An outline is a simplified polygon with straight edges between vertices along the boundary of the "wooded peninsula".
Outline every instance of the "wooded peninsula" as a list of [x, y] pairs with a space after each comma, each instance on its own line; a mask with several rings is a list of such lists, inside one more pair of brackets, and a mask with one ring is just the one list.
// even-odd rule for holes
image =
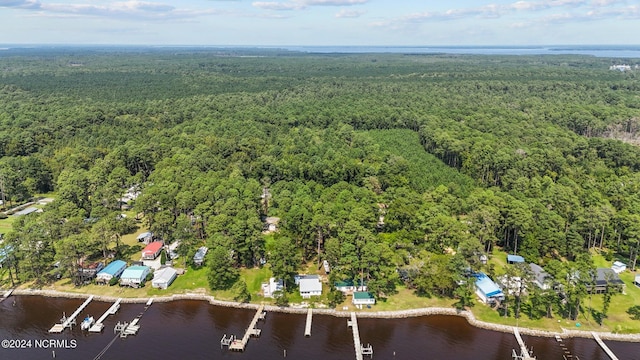
[[[159, 256], [185, 271], [166, 292], [200, 291], [238, 302], [270, 302], [282, 306], [304, 302], [317, 307], [352, 306], [336, 284], [362, 285], [375, 300], [374, 311], [441, 305], [471, 310], [481, 320], [546, 328], [577, 325], [620, 333], [640, 332], [640, 290], [635, 279], [640, 235], [640, 59], [616, 59], [574, 55], [500, 56], [428, 54], [312, 54], [277, 49], [111, 48], [28, 48], [0, 51], [0, 191], [5, 212], [0, 215], [0, 287], [60, 288], [75, 291], [119, 293], [120, 286], [96, 285], [82, 277], [86, 264], [122, 259], [130, 264], [138, 260], [144, 245], [135, 238], [145, 231], [168, 247]], [[295, 280], [297, 274], [318, 274], [324, 289], [321, 296], [303, 299]], [[478, 282], [485, 277], [498, 283], [502, 297], [478, 299]], [[258, 294], [271, 277], [283, 282], [271, 299]], [[209, 249], [201, 267], [193, 257], [202, 246]], [[149, 286], [125, 294], [163, 294]], [[613, 263], [627, 267], [609, 274]], [[34, 212], [20, 214], [18, 210], [33, 206]], [[54, 199], [43, 206], [37, 202], [42, 198]]]

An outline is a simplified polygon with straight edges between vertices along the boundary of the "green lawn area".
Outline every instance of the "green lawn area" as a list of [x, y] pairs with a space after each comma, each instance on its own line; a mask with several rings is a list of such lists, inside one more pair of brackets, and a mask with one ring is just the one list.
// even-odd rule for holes
[[12, 229], [13, 223], [16, 219], [16, 217], [9, 214], [8, 218], [0, 220], [0, 234], [5, 234], [11, 231]]

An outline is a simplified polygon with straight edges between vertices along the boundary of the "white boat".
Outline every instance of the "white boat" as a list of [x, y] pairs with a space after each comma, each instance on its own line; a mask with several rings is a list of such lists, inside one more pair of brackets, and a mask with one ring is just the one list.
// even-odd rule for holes
[[93, 317], [92, 316], [88, 316], [82, 321], [81, 325], [81, 329], [84, 330], [88, 330], [94, 323], [95, 322]]

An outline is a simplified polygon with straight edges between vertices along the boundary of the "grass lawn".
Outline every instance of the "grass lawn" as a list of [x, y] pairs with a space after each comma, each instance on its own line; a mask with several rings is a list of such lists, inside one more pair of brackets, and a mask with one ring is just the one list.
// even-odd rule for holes
[[16, 219], [16, 217], [11, 215], [8, 218], [0, 220], [0, 234], [5, 234], [11, 231], [13, 227], [13, 223]]

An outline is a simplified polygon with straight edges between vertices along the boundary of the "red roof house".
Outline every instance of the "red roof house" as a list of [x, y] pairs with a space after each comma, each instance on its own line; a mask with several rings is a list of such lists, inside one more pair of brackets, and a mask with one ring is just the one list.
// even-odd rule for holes
[[158, 241], [156, 242], [152, 242], [147, 245], [142, 251], [142, 259], [145, 260], [153, 260], [159, 256], [162, 250], [163, 246], [163, 242], [162, 241]]

